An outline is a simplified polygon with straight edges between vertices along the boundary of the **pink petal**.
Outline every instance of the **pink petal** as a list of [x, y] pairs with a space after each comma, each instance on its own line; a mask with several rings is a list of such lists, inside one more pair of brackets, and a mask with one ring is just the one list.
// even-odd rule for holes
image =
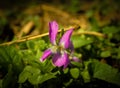
[[73, 31], [73, 29], [71, 29], [66, 32], [64, 34], [60, 40], [60, 43], [59, 44], [63, 46], [65, 48], [69, 48], [70, 46], [70, 38]]
[[48, 50], [45, 50], [41, 58], [40, 59], [41, 63], [42, 62], [46, 59], [48, 59], [46, 58], [52, 54], [52, 53], [50, 49], [46, 49]]
[[50, 41], [53, 45], [56, 44], [56, 38], [58, 30], [58, 25], [56, 21], [53, 21], [49, 23], [49, 33]]
[[62, 54], [58, 53], [56, 54], [55, 54], [52, 60], [52, 61], [54, 65], [59, 67], [63, 66], [63, 68], [66, 68], [68, 65], [70, 61], [69, 60], [67, 53]]
[[74, 56], [73, 58], [72, 56], [72, 61], [79, 62], [80, 62], [80, 58], [79, 60], [78, 58]]

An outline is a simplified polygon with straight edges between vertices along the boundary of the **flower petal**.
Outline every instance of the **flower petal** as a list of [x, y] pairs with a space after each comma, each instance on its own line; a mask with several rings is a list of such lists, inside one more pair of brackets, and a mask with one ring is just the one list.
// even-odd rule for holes
[[55, 54], [52, 60], [52, 61], [54, 65], [59, 67], [63, 66], [63, 68], [66, 68], [70, 62], [68, 57], [67, 53], [62, 54], [58, 53], [56, 54]]
[[74, 47], [72, 41], [70, 41], [69, 48], [71, 53], [75, 52], [74, 51]]
[[50, 41], [54, 46], [56, 43], [56, 38], [58, 30], [58, 25], [56, 21], [53, 21], [49, 23], [49, 33]]
[[46, 59], [48, 59], [46, 58], [52, 54], [52, 53], [50, 49], [46, 49], [48, 50], [45, 50], [41, 58], [40, 59], [41, 63], [42, 62]]
[[72, 56], [72, 61], [79, 62], [80, 62], [80, 58], [79, 60], [78, 58], [74, 56], [73, 58]]
[[73, 31], [73, 28], [71, 29], [64, 33], [64, 34], [60, 40], [60, 43], [59, 44], [63, 46], [65, 48], [69, 48], [70, 44], [70, 38]]

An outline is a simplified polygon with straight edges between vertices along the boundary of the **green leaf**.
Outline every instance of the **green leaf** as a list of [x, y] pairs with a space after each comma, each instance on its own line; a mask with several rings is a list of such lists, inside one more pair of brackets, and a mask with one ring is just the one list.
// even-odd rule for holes
[[[7, 54], [7, 53], [6, 49], [7, 51], [6, 47], [0, 47], [0, 62], [1, 64], [6, 63], [7, 63], [11, 62], [10, 58]], [[9, 49], [8, 48], [8, 50], [9, 50]]]
[[20, 73], [18, 83], [23, 83], [27, 80], [30, 75], [30, 74], [31, 73], [27, 72], [24, 71]]
[[101, 52], [101, 57], [109, 57], [111, 55], [111, 51], [109, 50]]
[[116, 69], [106, 64], [102, 63], [98, 62], [100, 61], [96, 61], [93, 63], [94, 67], [94, 72], [93, 77], [96, 78], [107, 81], [108, 82], [113, 83], [119, 85], [120, 85], [120, 71], [119, 73], [118, 69]]
[[40, 50], [44, 50], [45, 49], [47, 45], [45, 41], [41, 39], [39, 39], [36, 43], [37, 46], [35, 46], [35, 50], [36, 49], [40, 48]]
[[40, 72], [40, 69], [34, 67], [27, 65], [29, 66], [26, 66], [19, 76], [19, 78], [18, 82], [20, 83], [24, 83], [27, 79], [33, 84], [37, 84], [40, 83], [36, 80], [34, 79], [38, 79], [37, 78], [40, 74], [41, 70]]
[[38, 76], [38, 79], [36, 80], [38, 80], [40, 84], [48, 80], [56, 77], [57, 76], [55, 76], [57, 72], [53, 73], [48, 73]]
[[27, 47], [30, 49], [34, 49], [35, 47], [35, 43], [32, 41], [27, 41]]
[[106, 27], [105, 27], [102, 29], [104, 33], [108, 34], [111, 33], [111, 34], [115, 33], [120, 32], [119, 28], [114, 26], [108, 26]]
[[71, 61], [71, 64], [78, 67], [82, 68], [83, 66], [82, 62], [79, 62]]
[[46, 46], [46, 44], [44, 40], [40, 39], [36, 39], [34, 40], [30, 40], [26, 42], [28, 48], [34, 50], [40, 50], [38, 49], [43, 50]]
[[70, 39], [72, 39], [74, 47], [77, 48], [87, 45], [93, 42], [93, 40], [89, 38], [84, 38], [80, 36], [74, 36]]
[[[91, 62], [91, 60], [87, 60], [89, 61], [84, 61], [85, 68], [84, 69], [81, 73], [81, 74], [83, 78], [85, 83], [88, 82], [90, 82], [90, 75], [88, 70], [89, 70], [88, 66]], [[91, 68], [91, 70], [92, 70], [92, 69]]]
[[28, 79], [29, 82], [34, 85], [39, 84], [40, 83], [39, 79], [40, 80], [42, 76], [40, 74], [34, 73], [30, 75]]
[[71, 68], [70, 70], [70, 74], [71, 74], [73, 78], [77, 79], [79, 77], [79, 73], [80, 73], [78, 68]]
[[83, 78], [85, 83], [88, 82], [90, 82], [90, 76], [88, 70], [83, 70], [85, 71], [81, 72], [81, 74]]
[[67, 74], [69, 70], [67, 67], [65, 70], [64, 68], [64, 74]]
[[36, 84], [40, 84], [48, 80], [56, 77], [56, 75], [55, 77], [56, 73], [46, 73], [44, 74], [34, 74], [30, 76], [28, 80], [31, 84], [36, 85]]
[[35, 85], [43, 82], [54, 77], [56, 77], [51, 73], [50, 75], [49, 73], [41, 74], [41, 73], [40, 69], [30, 66], [26, 66], [23, 71], [23, 73], [22, 71], [20, 75], [19, 76], [19, 81], [17, 82], [22, 83], [24, 83], [27, 79], [31, 84]]
[[23, 83], [27, 80], [32, 84], [34, 85], [42, 83], [52, 78], [54, 78], [57, 72], [55, 73], [47, 73], [41, 74], [41, 73], [40, 69], [30, 66], [26, 66], [23, 71], [23, 73], [22, 71], [20, 75], [19, 76], [19, 81], [17, 82], [22, 83]]
[[53, 65], [50, 60], [46, 60], [46, 61], [42, 63], [43, 67], [44, 68], [41, 68], [42, 71], [46, 73], [47, 72], [51, 72], [53, 68], [55, 68], [55, 66], [53, 66]]

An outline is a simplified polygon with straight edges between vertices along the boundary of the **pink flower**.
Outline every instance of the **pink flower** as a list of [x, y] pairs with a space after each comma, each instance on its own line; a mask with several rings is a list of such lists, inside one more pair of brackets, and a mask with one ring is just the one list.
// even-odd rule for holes
[[57, 45], [56, 38], [58, 31], [58, 25], [56, 21], [53, 21], [49, 23], [49, 34], [50, 42], [52, 43], [52, 47], [51, 47], [44, 51], [43, 55], [40, 59], [41, 63], [42, 62], [46, 59], [47, 59], [48, 56], [53, 55], [52, 61], [54, 65], [58, 67], [62, 67], [63, 65], [63, 68], [66, 68], [70, 62], [69, 56], [66, 50], [66, 49], [70, 49], [71, 51], [72, 52], [74, 48], [72, 42], [70, 40], [71, 34], [72, 36], [73, 28], [65, 32], [61, 38], [58, 44]]

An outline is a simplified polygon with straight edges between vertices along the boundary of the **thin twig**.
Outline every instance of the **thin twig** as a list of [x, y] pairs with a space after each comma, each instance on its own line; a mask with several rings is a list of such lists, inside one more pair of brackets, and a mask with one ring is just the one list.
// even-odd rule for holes
[[[49, 35], [49, 33], [46, 33], [42, 34], [34, 36], [26, 36], [19, 40], [12, 41], [0, 44], [0, 46], [9, 45], [22, 42], [30, 40], [39, 38]], [[69, 27], [69, 28], [65, 28], [64, 31], [66, 31], [70, 29], [71, 28], [74, 28], [75, 30], [75, 27]], [[61, 30], [57, 31], [60, 32], [61, 32]]]
[[[43, 34], [42, 34], [34, 36], [28, 36], [21, 38], [23, 39], [13, 41], [0, 44], [0, 46], [9, 45], [22, 42], [35, 39], [43, 37], [49, 35], [49, 33], [45, 33]], [[86, 34], [91, 35], [97, 36], [100, 37], [105, 37], [105, 35], [101, 33], [89, 31], [86, 31], [82, 32], [74, 33], [74, 35]], [[71, 28], [78, 29], [79, 27], [78, 26], [76, 27], [77, 26], [73, 27], [65, 28], [64, 31], [66, 31], [70, 29]], [[60, 32], [61, 32], [61, 30], [57, 31]]]
[[100, 37], [105, 37], [105, 35], [101, 33], [92, 31], [83, 31], [81, 32], [75, 32], [74, 35], [78, 35], [85, 34], [92, 35]]
[[13, 41], [0, 44], [0, 46], [9, 45], [22, 42], [34, 39], [40, 38], [48, 35], [50, 33], [45, 33], [43, 34], [30, 37], [28, 37], [18, 40]]

